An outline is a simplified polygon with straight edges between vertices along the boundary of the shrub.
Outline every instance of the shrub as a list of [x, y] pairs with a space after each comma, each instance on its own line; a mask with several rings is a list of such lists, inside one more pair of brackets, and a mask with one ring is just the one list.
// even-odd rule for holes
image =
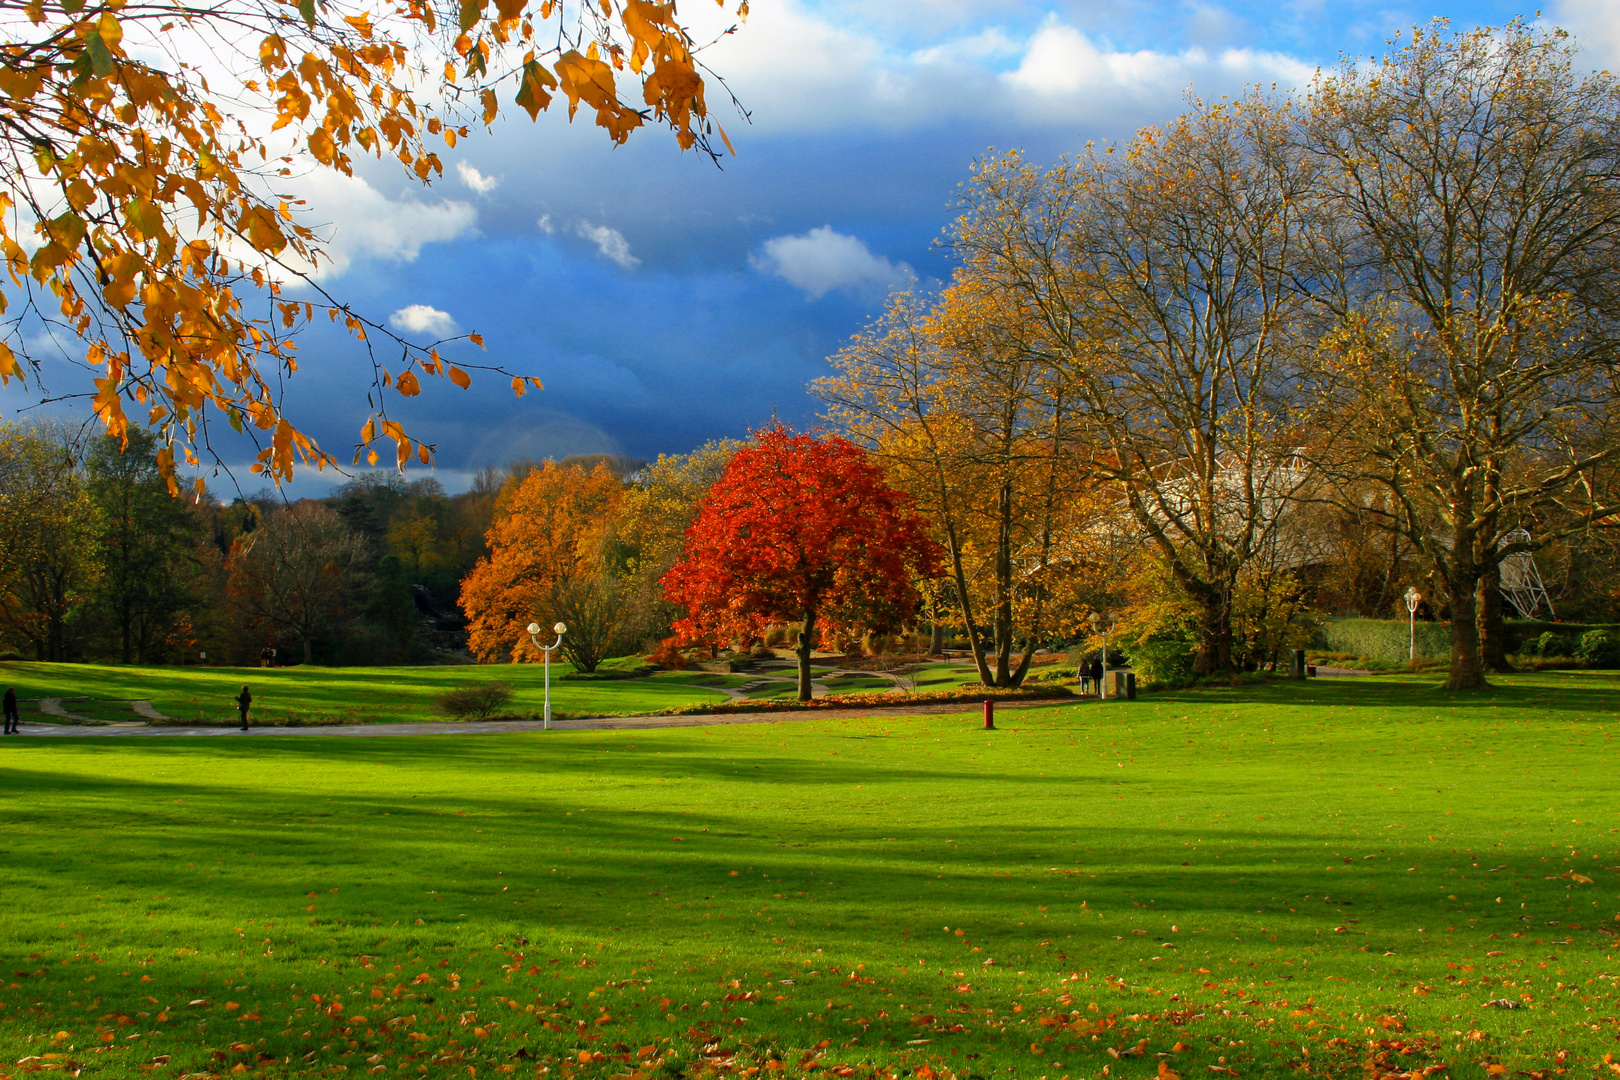
[[1193, 674], [1195, 643], [1185, 632], [1171, 631], [1151, 635], [1140, 641], [1127, 643], [1130, 663], [1139, 681], [1146, 685], [1161, 686], [1174, 686], [1190, 682]]
[[1574, 657], [1590, 667], [1603, 668], [1612, 668], [1620, 666], [1620, 638], [1606, 630], [1599, 629], [1589, 631], [1583, 634], [1574, 652]]
[[1568, 636], [1551, 631], [1546, 631], [1533, 641], [1532, 646], [1533, 655], [1540, 657], [1570, 656], [1573, 651], [1571, 640]]
[[689, 662], [678, 646], [679, 638], [671, 636], [665, 639], [659, 644], [658, 648], [646, 657], [647, 663], [672, 671], [686, 670]]
[[[1330, 620], [1321, 626], [1313, 643], [1319, 650], [1382, 661], [1402, 663], [1409, 658], [1409, 623], [1404, 620], [1384, 620], [1350, 618]], [[1418, 622], [1415, 627], [1416, 654], [1419, 659], [1447, 659], [1451, 652], [1450, 628], [1446, 623]]]
[[436, 704], [440, 712], [457, 719], [486, 718], [498, 713], [509, 703], [514, 693], [513, 685], [504, 682], [488, 681], [457, 688], [443, 694], [436, 699]]

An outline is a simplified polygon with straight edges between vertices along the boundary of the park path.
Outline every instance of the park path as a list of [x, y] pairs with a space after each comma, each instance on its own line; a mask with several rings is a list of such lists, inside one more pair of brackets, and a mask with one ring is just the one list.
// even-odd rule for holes
[[[26, 736], [103, 738], [114, 737], [222, 737], [309, 736], [376, 737], [422, 735], [512, 734], [544, 730], [543, 721], [492, 721], [460, 723], [441, 722], [253, 728], [245, 733], [238, 727], [172, 727], [133, 722], [88, 726], [24, 723], [19, 733]], [[950, 714], [972, 715], [976, 721], [982, 710], [982, 704], [971, 702], [871, 708], [674, 716], [657, 715], [554, 720], [551, 727], [557, 730], [609, 730], [691, 727], [788, 722], [823, 718], [840, 719]], [[1082, 698], [1071, 700], [1040, 700], [997, 703], [997, 712], [1036, 707], [1075, 707], [1096, 699]]]

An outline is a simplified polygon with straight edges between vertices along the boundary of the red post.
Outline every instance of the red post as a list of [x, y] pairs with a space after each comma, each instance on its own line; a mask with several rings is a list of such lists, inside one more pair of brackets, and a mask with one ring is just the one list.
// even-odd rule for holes
[[985, 699], [983, 706], [984, 728], [991, 731], [995, 728], [994, 721], [994, 703], [992, 699]]

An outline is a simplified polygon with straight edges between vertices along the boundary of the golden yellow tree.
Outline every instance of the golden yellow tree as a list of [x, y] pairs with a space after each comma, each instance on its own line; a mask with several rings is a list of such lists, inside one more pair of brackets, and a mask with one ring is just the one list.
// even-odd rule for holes
[[[11, 0], [0, 4], [9, 25], [0, 58], [0, 248], [13, 284], [0, 295], [12, 332], [0, 345], [0, 382], [31, 375], [23, 328], [29, 318], [50, 320], [83, 340], [94, 377], [93, 407], [111, 434], [122, 437], [134, 406], [166, 443], [159, 459], [172, 484], [176, 448], [190, 460], [205, 442], [211, 414], [262, 439], [254, 469], [279, 483], [299, 464], [335, 462], [283, 412], [280, 379], [298, 369], [297, 331], [317, 318], [340, 323], [362, 343], [390, 332], [323, 292], [308, 273], [323, 260], [322, 242], [300, 219], [300, 204], [277, 191], [299, 168], [320, 167], [351, 175], [358, 155], [395, 159], [422, 183], [443, 172], [439, 154], [514, 104], [532, 118], [563, 97], [571, 118], [582, 105], [615, 144], [651, 120], [668, 125], [681, 146], [713, 153], [704, 69], [672, 1], [606, 0], [567, 8], [557, 0], [391, 0], [374, 4], [333, 0], [227, 0], [199, 7], [174, 0]], [[376, 461], [375, 441], [392, 440], [396, 464], [433, 453], [387, 414], [388, 395], [414, 396], [426, 376], [443, 376], [464, 388], [471, 377], [437, 352], [394, 338], [399, 360], [376, 366], [376, 385], [355, 457]], [[320, 301], [287, 299], [281, 283], [303, 277]], [[203, 70], [201, 60], [252, 67], [243, 75]], [[539, 380], [508, 374], [518, 394]]]
[[1502, 560], [1588, 530], [1620, 511], [1611, 478], [1620, 454], [1620, 397], [1613, 360], [1620, 345], [1620, 183], [1613, 132], [1620, 109], [1620, 81], [1576, 70], [1574, 48], [1563, 34], [1516, 22], [1502, 29], [1451, 33], [1441, 23], [1420, 31], [1376, 65], [1346, 63], [1314, 87], [1302, 141], [1320, 165], [1316, 194], [1336, 228], [1324, 235], [1312, 293], [1336, 322], [1308, 382], [1321, 435], [1313, 452], [1339, 504], [1414, 547], [1452, 619], [1451, 688], [1483, 685], [1486, 665], [1504, 663], [1499, 578]]
[[[497, 497], [494, 522], [487, 535], [490, 552], [463, 581], [460, 603], [469, 620], [469, 648], [481, 662], [496, 662], [506, 657], [516, 662], [537, 662], [541, 659], [524, 628], [534, 620], [547, 624], [577, 613], [583, 603], [601, 615], [585, 583], [601, 578], [604, 568], [604, 540], [625, 492], [622, 484], [604, 463], [592, 471], [547, 462], [524, 477], [510, 479]], [[594, 669], [595, 647], [583, 639], [584, 626], [565, 636], [564, 653], [587, 670]], [[580, 648], [590, 649], [590, 655], [577, 654]]]
[[1066, 377], [1089, 471], [1116, 491], [1137, 536], [1163, 560], [1172, 579], [1200, 608], [1198, 670], [1208, 672], [1231, 668], [1234, 589], [1246, 566], [1275, 543], [1304, 473], [1293, 465], [1292, 377], [1311, 340], [1301, 333], [1310, 304], [1298, 284], [1307, 261], [1311, 172], [1296, 144], [1290, 104], [1258, 96], [1212, 106], [1201, 104], [1163, 129], [1143, 129], [1118, 153], [1089, 152], [1080, 160], [1041, 170], [1010, 154], [979, 166], [952, 239], [966, 278], [1001, 298], [997, 310], [1016, 320], [1004, 330]]
[[945, 553], [959, 615], [984, 684], [1018, 686], [1042, 637], [1073, 629], [1063, 624], [1089, 543], [1085, 475], [1076, 456], [1074, 403], [1060, 374], [1029, 348], [1016, 329], [1029, 321], [1002, 308], [1006, 297], [987, 293], [969, 278], [961, 277], [935, 304], [906, 293], [893, 297], [884, 316], [832, 359], [838, 374], [815, 382], [811, 391], [827, 404], [830, 422], [873, 451], [896, 486], [912, 496]]

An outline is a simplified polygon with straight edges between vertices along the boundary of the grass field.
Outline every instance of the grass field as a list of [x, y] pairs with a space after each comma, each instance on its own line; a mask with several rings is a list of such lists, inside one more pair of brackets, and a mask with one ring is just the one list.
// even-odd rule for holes
[[1411, 679], [1335, 680], [1003, 712], [999, 732], [980, 730], [974, 714], [661, 730], [379, 738], [0, 740], [4, 918], [0, 920], [0, 1077], [59, 1066], [88, 1077], [145, 1075], [658, 1077], [693, 1076], [1222, 1077], [1613, 1076], [1604, 1054], [1620, 1062], [1620, 836], [1614, 675], [1562, 673], [1511, 678], [1490, 694], [1450, 696]]
[[[434, 710], [434, 699], [450, 689], [483, 681], [505, 681], [516, 687], [511, 712], [537, 715], [542, 711], [544, 670], [540, 665], [343, 668], [190, 668], [0, 662], [0, 685], [14, 685], [20, 698], [58, 697], [91, 699], [63, 703], [67, 711], [100, 720], [137, 720], [123, 701], [149, 699], [160, 713], [183, 720], [235, 724], [235, 696], [246, 682], [254, 694], [254, 716], [263, 722], [349, 723], [443, 720]], [[551, 690], [554, 715], [623, 715], [656, 711], [682, 705], [724, 701], [726, 696], [711, 687], [745, 683], [746, 678], [697, 672], [663, 672], [636, 679], [570, 679], [570, 665], [553, 664]], [[49, 721], [36, 712], [23, 720]]]

